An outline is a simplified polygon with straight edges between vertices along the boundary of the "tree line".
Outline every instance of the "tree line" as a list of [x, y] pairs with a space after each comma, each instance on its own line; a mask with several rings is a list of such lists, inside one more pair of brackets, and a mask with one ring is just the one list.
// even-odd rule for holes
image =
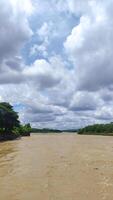
[[32, 128], [32, 133], [61, 133], [63, 131], [56, 129], [43, 128], [39, 129], [40, 128]]
[[10, 104], [6, 102], [1, 102], [0, 105], [0, 140], [14, 139], [20, 136], [26, 136], [30, 135], [31, 129], [31, 128], [30, 124], [27, 124], [23, 125], [20, 123], [18, 113], [14, 111], [13, 106]]
[[79, 129], [78, 134], [88, 134], [92, 135], [90, 134], [95, 135], [112, 135], [113, 137], [113, 122], [106, 124], [96, 124], [87, 126], [83, 128]]

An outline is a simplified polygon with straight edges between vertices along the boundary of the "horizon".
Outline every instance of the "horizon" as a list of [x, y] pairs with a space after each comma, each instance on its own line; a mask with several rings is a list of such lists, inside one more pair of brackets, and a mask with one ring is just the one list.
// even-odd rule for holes
[[68, 130], [78, 129], [87, 125], [109, 123], [113, 121], [113, 60], [112, 55], [113, 49], [112, 45], [113, 39], [113, 1], [99, 0], [64, 0], [60, 1], [52, 0], [45, 0], [41, 1], [37, 0], [1, 0], [0, 3], [1, 10], [0, 17], [0, 68], [0, 102], [8, 102], [12, 104], [14, 108], [19, 114], [19, 118], [22, 123], [30, 123], [32, 127], [36, 127], [40, 129], [48, 127], [49, 129]]

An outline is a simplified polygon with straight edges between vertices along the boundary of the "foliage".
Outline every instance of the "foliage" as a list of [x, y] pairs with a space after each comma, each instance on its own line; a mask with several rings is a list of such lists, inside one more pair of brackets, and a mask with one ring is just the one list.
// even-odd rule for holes
[[78, 133], [79, 134], [90, 134], [94, 135], [92, 134], [99, 135], [113, 135], [113, 123], [112, 122], [108, 124], [96, 124], [88, 126], [86, 126], [86, 127], [79, 130]]
[[19, 126], [19, 132], [21, 136], [26, 136], [30, 135], [31, 129], [31, 127], [29, 123], [28, 124], [22, 125]]
[[19, 127], [13, 127], [12, 133], [18, 137], [22, 135], [20, 135]]
[[17, 126], [15, 127], [17, 127], [21, 124], [20, 123], [18, 119], [19, 118], [17, 112], [14, 111], [13, 108], [9, 103], [3, 102], [4, 103], [0, 103], [0, 130], [1, 128], [2, 132], [9, 133], [12, 131], [13, 127]]
[[30, 124], [24, 124], [26, 125], [21, 125], [18, 127], [14, 127], [12, 132], [17, 135], [20, 136], [30, 136], [31, 128]]
[[7, 139], [11, 139], [21, 136], [26, 136], [30, 135], [31, 129], [31, 128], [30, 124], [22, 125], [20, 123], [18, 113], [14, 111], [12, 105], [9, 105], [11, 104], [5, 102], [1, 102], [0, 105], [0, 140]]
[[40, 129], [36, 128], [32, 128], [31, 131], [33, 133], [58, 133], [63, 132], [61, 130], [53, 129], [46, 128]]

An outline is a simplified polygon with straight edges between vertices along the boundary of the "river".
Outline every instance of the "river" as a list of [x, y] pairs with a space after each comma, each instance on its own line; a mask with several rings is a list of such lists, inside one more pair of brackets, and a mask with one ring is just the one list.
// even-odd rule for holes
[[31, 137], [24, 137], [19, 140], [5, 142], [0, 144], [0, 200], [104, 200], [113, 200], [113, 137], [91, 136], [79, 136], [75, 134], [69, 134], [32, 134]]

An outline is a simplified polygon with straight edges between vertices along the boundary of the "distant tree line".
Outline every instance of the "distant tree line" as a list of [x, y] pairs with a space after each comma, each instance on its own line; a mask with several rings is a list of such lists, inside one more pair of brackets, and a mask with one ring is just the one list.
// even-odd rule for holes
[[20, 123], [18, 113], [14, 111], [13, 106], [6, 102], [1, 102], [0, 105], [0, 140], [14, 139], [20, 136], [25, 136], [30, 135], [31, 129], [31, 128], [30, 124], [23, 125]]
[[31, 131], [33, 133], [61, 133], [63, 131], [55, 129], [43, 128], [42, 129], [36, 128], [32, 128]]
[[62, 131], [62, 132], [67, 133], [77, 133], [78, 131], [78, 129], [65, 129], [63, 130]]
[[113, 122], [106, 124], [96, 124], [87, 126], [83, 128], [79, 129], [78, 134], [88, 134], [92, 135], [90, 134], [95, 135], [113, 135]]

